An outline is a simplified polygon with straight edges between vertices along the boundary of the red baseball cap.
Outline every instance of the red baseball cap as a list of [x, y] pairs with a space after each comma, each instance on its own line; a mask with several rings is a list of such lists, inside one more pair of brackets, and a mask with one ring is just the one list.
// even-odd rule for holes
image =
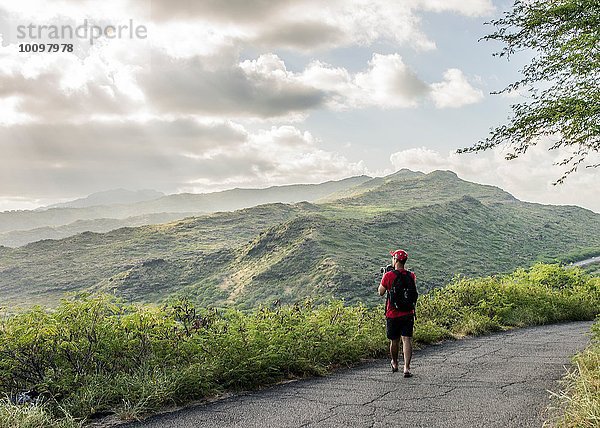
[[390, 251], [390, 255], [391, 255], [395, 258], [401, 261], [405, 261], [408, 259], [408, 255], [407, 252], [401, 249], [394, 251]]

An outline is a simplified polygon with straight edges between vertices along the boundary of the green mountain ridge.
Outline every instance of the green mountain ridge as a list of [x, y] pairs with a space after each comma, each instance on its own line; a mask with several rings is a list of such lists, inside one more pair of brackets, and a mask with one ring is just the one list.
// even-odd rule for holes
[[0, 245], [8, 247], [19, 247], [37, 241], [51, 239], [56, 240], [66, 238], [75, 235], [79, 233], [90, 232], [102, 233], [124, 227], [133, 227], [170, 222], [195, 215], [198, 213], [189, 212], [187, 213], [163, 213], [147, 214], [139, 216], [128, 217], [123, 219], [106, 218], [102, 218], [87, 220], [78, 220], [69, 224], [55, 227], [49, 226], [27, 230], [22, 230], [0, 233]]
[[379, 302], [374, 290], [379, 279], [379, 266], [389, 262], [388, 251], [402, 246], [410, 253], [409, 266], [417, 272], [419, 290], [423, 291], [446, 284], [455, 274], [484, 275], [511, 271], [539, 260], [552, 260], [578, 253], [583, 248], [600, 250], [600, 215], [578, 207], [540, 205], [521, 202], [500, 189], [467, 182], [448, 172], [435, 172], [426, 175], [389, 177], [359, 184], [371, 188], [352, 197], [325, 203], [272, 204], [190, 218], [165, 224], [119, 229], [103, 234], [85, 233], [57, 241], [41, 241], [18, 248], [0, 250], [0, 294], [7, 303], [55, 302], [67, 291], [110, 291], [132, 301], [159, 301], [184, 294], [205, 305], [235, 305], [247, 308], [276, 301], [291, 302], [307, 297], [321, 301], [331, 297], [341, 297], [351, 302]]
[[306, 203], [294, 206], [283, 204], [270, 204], [242, 210], [189, 218], [171, 223], [134, 228], [126, 227], [103, 233], [86, 232], [60, 240], [43, 240], [12, 249], [4, 247], [0, 255], [0, 294], [7, 302], [56, 301], [66, 292], [79, 291], [105, 285], [102, 281], [139, 268], [145, 261], [161, 258], [171, 260], [194, 260], [225, 248], [235, 247], [250, 240], [259, 232], [273, 223], [281, 222], [300, 211], [310, 209], [311, 205]]
[[156, 199], [166, 196], [164, 193], [149, 189], [143, 190], [132, 191], [124, 189], [113, 189], [94, 193], [85, 197], [66, 202], [54, 204], [34, 210], [35, 211], [41, 211], [53, 208], [82, 208], [95, 206], [99, 206], [123, 204], [133, 203]]
[[425, 176], [425, 173], [411, 171], [407, 169], [402, 169], [394, 173], [384, 177], [377, 177], [364, 182], [364, 183], [339, 191], [317, 201], [318, 202], [330, 202], [335, 200], [344, 199], [355, 197], [377, 187], [386, 182], [393, 181], [395, 182], [404, 180], [408, 180]]
[[[574, 251], [586, 236], [584, 231], [576, 232], [580, 215], [587, 216], [584, 211], [563, 208], [549, 221], [547, 209], [525, 205], [518, 206], [499, 204], [486, 205], [474, 198], [468, 196], [456, 201], [394, 213], [388, 213], [365, 220], [356, 219], [341, 221], [320, 216], [298, 217], [270, 229], [253, 242], [244, 247], [240, 255], [210, 278], [212, 284], [217, 284], [230, 293], [227, 303], [235, 302], [245, 307], [276, 300], [289, 303], [305, 297], [323, 300], [329, 297], [342, 297], [351, 302], [378, 302], [374, 290], [379, 279], [379, 266], [388, 262], [388, 251], [402, 245], [410, 250], [409, 267], [417, 271], [419, 288], [423, 291], [445, 284], [456, 274], [473, 275], [507, 272], [537, 260], [557, 258], [564, 252]], [[514, 219], [518, 211], [537, 211], [530, 214], [531, 224], [525, 224]], [[202, 281], [187, 288], [190, 294], [204, 289]], [[223, 276], [221, 272], [235, 272], [235, 277]], [[597, 217], [591, 225], [600, 227], [600, 221]], [[567, 239], [561, 239], [567, 230], [572, 230]], [[597, 235], [593, 241], [596, 246], [600, 245], [600, 240]]]
[[237, 188], [213, 193], [193, 194], [188, 193], [168, 195], [156, 199], [128, 204], [115, 204], [104, 206], [94, 206], [78, 208], [51, 208], [39, 211], [16, 211], [0, 212], [0, 233], [4, 233], [19, 230], [24, 231], [38, 228], [62, 226], [70, 224], [79, 220], [109, 219], [121, 219], [151, 214], [168, 214], [180, 213], [184, 215], [236, 210], [269, 203], [294, 203], [304, 201], [314, 201], [328, 195], [370, 180], [368, 176], [358, 176], [336, 181], [330, 181], [318, 184], [301, 184], [281, 186], [274, 186], [264, 189], [243, 189]]
[[[409, 208], [440, 203], [466, 195], [474, 197], [484, 202], [517, 202], [516, 198], [498, 187], [473, 183], [461, 179], [452, 171], [435, 171], [429, 174], [415, 177], [407, 177], [403, 175], [395, 179], [393, 175], [376, 180], [376, 185], [369, 185], [370, 181], [363, 184], [365, 190], [350, 197], [337, 199], [333, 204], [366, 206], [395, 207]], [[435, 193], [430, 192], [431, 188], [435, 188]]]

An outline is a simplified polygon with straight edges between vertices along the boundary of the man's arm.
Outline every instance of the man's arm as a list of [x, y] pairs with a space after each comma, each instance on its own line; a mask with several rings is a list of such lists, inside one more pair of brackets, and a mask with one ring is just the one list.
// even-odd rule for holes
[[378, 288], [378, 292], [380, 296], [383, 296], [386, 292], [387, 290], [385, 286], [383, 285], [385, 277], [386, 277], [387, 273], [385, 273], [382, 278], [381, 282]]

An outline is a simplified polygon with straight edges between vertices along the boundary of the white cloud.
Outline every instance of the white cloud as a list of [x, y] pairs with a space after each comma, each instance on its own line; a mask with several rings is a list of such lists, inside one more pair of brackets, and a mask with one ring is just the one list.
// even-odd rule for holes
[[31, 116], [27, 114], [22, 112], [20, 106], [22, 103], [22, 98], [18, 96], [8, 96], [0, 99], [0, 126], [4, 126], [8, 125], [26, 123], [32, 120]]
[[190, 181], [186, 186], [180, 187], [179, 191], [201, 192], [219, 190], [235, 187], [261, 187], [294, 183], [318, 183], [368, 173], [367, 169], [362, 162], [350, 162], [341, 154], [320, 149], [320, 142], [311, 133], [292, 126], [275, 126], [269, 129], [264, 129], [248, 135], [248, 139], [234, 151], [211, 159], [211, 167], [233, 163], [236, 169], [230, 169], [230, 173], [219, 177], [209, 176], [202, 176]]
[[153, 48], [171, 57], [178, 58], [188, 58], [197, 56], [208, 57], [214, 60], [224, 59], [230, 63], [238, 56], [240, 48], [240, 41], [249, 37], [248, 30], [232, 24], [227, 24], [211, 21], [168, 21], [157, 23], [149, 22], [148, 27], [148, 38]]
[[[152, 19], [161, 26], [170, 21], [198, 23], [216, 23], [219, 30], [205, 33], [203, 46], [196, 47], [202, 49], [218, 40], [234, 40], [241, 46], [259, 46], [265, 50], [289, 49], [306, 52], [360, 45], [369, 45], [378, 40], [384, 40], [422, 50], [436, 49], [435, 43], [423, 33], [418, 13], [422, 11], [441, 12], [454, 12], [471, 17], [488, 15], [495, 10], [490, 0], [413, 0], [400, 2], [385, 0], [332, 0], [325, 2], [321, 0], [282, 0], [278, 1], [262, 0], [194, 1], [177, 0], [166, 3], [157, 1], [152, 9]], [[147, 0], [132, 0], [133, 4]]]
[[416, 74], [405, 65], [401, 57], [397, 54], [386, 55], [374, 54], [372, 59], [369, 64], [369, 70], [364, 73], [358, 73], [355, 77], [356, 86], [362, 91], [362, 103], [366, 104], [371, 103], [378, 106], [390, 108], [395, 107], [415, 107], [418, 99], [427, 91], [427, 85], [418, 78]]
[[363, 164], [349, 161], [342, 155], [320, 148], [320, 142], [310, 133], [291, 126], [282, 126], [250, 132], [240, 125], [232, 122], [201, 122], [191, 119], [167, 120], [155, 119], [150, 121], [136, 122], [107, 121], [84, 124], [26, 124], [0, 128], [0, 145], [3, 155], [0, 159], [0, 195], [5, 199], [18, 200], [23, 207], [31, 199], [56, 199], [66, 195], [84, 195], [97, 191], [120, 187], [137, 188], [153, 188], [167, 192], [219, 190], [233, 185], [246, 187], [305, 182], [319, 182], [365, 173]]
[[421, 81], [411, 69], [405, 65], [401, 57], [397, 54], [384, 55], [374, 54], [365, 71], [353, 74], [343, 68], [331, 66], [315, 60], [297, 77], [302, 81], [325, 92], [327, 96], [327, 104], [334, 109], [363, 108], [373, 106], [383, 108], [402, 108], [415, 107], [428, 91], [427, 84]]
[[52, 55], [24, 54], [20, 61], [8, 54], [13, 45], [0, 48], [0, 58], [8, 58], [0, 67], [0, 98], [3, 102], [3, 124], [20, 123], [29, 118], [41, 121], [87, 121], [102, 117], [123, 118], [135, 113], [182, 115], [195, 114], [218, 118], [259, 117], [290, 117], [323, 106], [325, 102], [325, 94], [285, 69], [285, 64], [276, 55], [262, 55], [255, 61], [213, 63], [203, 57], [174, 58], [155, 51], [150, 62], [145, 55], [130, 57], [131, 62], [127, 63], [119, 49], [98, 45], [91, 50], [89, 55], [81, 59], [73, 55]]
[[246, 47], [273, 49], [281, 46], [306, 52], [315, 49], [355, 45], [368, 45], [377, 40], [389, 40], [399, 44], [411, 44], [420, 50], [434, 47], [420, 31], [417, 11], [436, 7], [374, 0], [345, 1], [335, 0], [326, 4], [316, 0], [287, 0], [276, 3], [261, 0], [224, 2], [215, 1], [199, 2], [175, 1], [166, 6], [157, 1], [149, 15], [148, 2], [132, 0], [127, 9], [126, 2], [106, 2], [114, 5], [114, 10], [107, 6], [95, 8], [92, 1], [59, 0], [54, 9], [43, 2], [26, 0], [19, 7], [12, 2], [1, 2], [11, 16], [11, 25], [28, 18], [26, 12], [46, 23], [56, 21], [77, 24], [86, 16], [107, 23], [112, 19], [122, 21], [129, 11], [133, 20], [150, 16], [148, 40], [99, 40], [92, 46], [81, 45], [76, 54], [16, 54], [14, 43], [0, 49], [0, 98], [5, 100], [3, 124], [20, 123], [28, 119], [44, 121], [80, 121], [131, 116], [135, 114], [200, 115], [220, 119], [300, 120], [313, 110], [322, 108], [345, 109], [376, 107], [387, 108], [415, 108], [430, 90], [437, 107], [455, 107], [475, 102], [481, 98], [481, 92], [471, 86], [459, 69], [448, 70], [442, 82], [427, 86], [398, 54], [383, 55], [375, 53], [363, 71], [356, 73], [315, 60], [300, 72], [290, 72], [282, 59], [273, 53], [264, 53], [253, 60], [239, 61], [240, 50]]
[[174, 59], [157, 53], [153, 58], [151, 73], [142, 73], [136, 78], [155, 111], [188, 114], [198, 114], [224, 118], [257, 117], [261, 118], [276, 117], [286, 118], [291, 115], [321, 107], [325, 101], [325, 94], [320, 90], [304, 83], [293, 73], [287, 70], [283, 61], [273, 54], [261, 55], [258, 59], [245, 61], [239, 64], [215, 65], [208, 63], [201, 57]]
[[412, 0], [416, 7], [425, 10], [437, 12], [451, 11], [460, 13], [467, 16], [487, 16], [496, 10], [491, 0]]
[[391, 154], [390, 159], [395, 169], [407, 168], [427, 172], [440, 169], [452, 170], [465, 180], [498, 186], [522, 200], [550, 204], [575, 204], [600, 213], [600, 194], [597, 190], [597, 184], [600, 180], [600, 169], [583, 168], [570, 176], [563, 185], [551, 185], [564, 173], [564, 168], [554, 164], [560, 161], [568, 154], [567, 150], [548, 150], [549, 144], [539, 144], [530, 148], [525, 155], [510, 161], [505, 160], [505, 151], [499, 148], [479, 154], [457, 154], [453, 152], [443, 153], [423, 147], [404, 150]]
[[396, 169], [408, 168], [408, 165], [412, 165], [410, 169], [426, 172], [426, 173], [447, 167], [448, 161], [449, 160], [436, 151], [423, 147], [419, 148], [412, 148], [396, 152], [390, 155], [390, 161]]
[[[172, 22], [186, 22], [203, 26], [210, 25], [214, 30], [195, 40], [202, 40], [203, 44], [196, 44], [196, 49], [206, 49], [206, 45], [234, 40], [240, 46], [258, 46], [265, 50], [290, 49], [304, 52], [356, 45], [368, 45], [377, 40], [384, 40], [407, 45], [420, 50], [435, 49], [435, 44], [421, 31], [419, 19], [415, 12], [422, 8], [417, 4], [379, 0], [357, 0], [353, 1], [333, 0], [326, 2], [319, 0], [259, 0], [197, 1], [177, 0], [168, 2], [153, 2], [151, 17], [158, 30]], [[133, 5], [144, 4], [148, 0], [130, 0]], [[190, 52], [199, 53], [190, 43]]]
[[0, 46], [0, 98], [3, 104], [12, 99], [16, 100], [11, 104], [21, 116], [4, 117], [4, 124], [22, 123], [24, 115], [30, 120], [72, 121], [89, 120], [96, 115], [106, 115], [121, 116], [145, 110], [145, 96], [136, 81], [136, 74], [145, 68], [141, 65], [148, 60], [147, 46], [142, 40], [135, 43], [128, 43], [121, 40], [108, 43], [102, 42], [88, 48], [85, 55], [79, 56], [73, 53], [64, 52], [48, 53], [16, 53], [17, 45]]
[[98, 19], [108, 17], [120, 17], [125, 16], [132, 11], [131, 7], [121, 0], [103, 0], [101, 3], [93, 0], [19, 0], [18, 2], [11, 0], [0, 0], [0, 8], [4, 9], [14, 16], [19, 16], [26, 17], [30, 20], [34, 20], [47, 21], [56, 18], [60, 18], [77, 17], [83, 19], [88, 17]]
[[[99, 3], [91, 0], [26, 0], [17, 2], [1, 0], [0, 6], [10, 14], [12, 20], [37, 21], [42, 24], [63, 23], [69, 20], [77, 20], [79, 25], [84, 18], [95, 21], [108, 20], [114, 22], [125, 16], [148, 27], [148, 35], [154, 46], [162, 49], [170, 55], [181, 57], [215, 53], [228, 46], [235, 46], [240, 49], [252, 46], [265, 50], [289, 49], [304, 52], [360, 45], [369, 45], [378, 40], [384, 40], [422, 50], [435, 49], [435, 44], [423, 33], [417, 12], [424, 9], [438, 11], [448, 10], [448, 8], [424, 7], [417, 2], [395, 2], [384, 0], [331, 0], [327, 2], [320, 0], [204, 0], [200, 1], [174, 0], [169, 2], [144, 0], [107, 0]], [[468, 8], [449, 8], [460, 13], [465, 11], [471, 14]]]
[[363, 108], [367, 107], [394, 108], [412, 108], [416, 107], [429, 96], [438, 108], [456, 108], [464, 105], [476, 103], [483, 99], [482, 91], [472, 87], [460, 69], [450, 69], [444, 72], [444, 82], [428, 84], [421, 80], [414, 71], [409, 68], [399, 54], [389, 54], [385, 55], [375, 53], [370, 61], [366, 70], [353, 75], [344, 68], [334, 67], [319, 61], [315, 61], [308, 65], [299, 77], [306, 84], [322, 90], [328, 94], [327, 104], [334, 109]]
[[305, 52], [360, 45], [369, 45], [378, 40], [383, 40], [421, 50], [435, 49], [435, 43], [422, 31], [419, 12], [423, 11], [444, 12], [450, 11], [469, 16], [482, 16], [494, 9], [489, 0], [414, 0], [397, 2], [386, 0], [332, 0], [325, 2], [321, 0], [205, 0], [199, 1], [177, 0], [170, 1], [132, 0], [107, 0], [100, 2], [89, 0], [25, 0], [17, 2], [9, 0], [0, 0], [0, 5], [14, 20], [37, 21], [44, 24], [87, 19], [95, 21], [108, 20], [114, 22], [124, 17], [132, 18], [136, 23], [146, 25], [154, 46], [162, 48], [171, 55], [182, 57], [214, 53], [227, 46], [235, 45], [239, 47], [257, 46], [268, 51], [284, 48]]
[[64, 194], [90, 193], [94, 191], [118, 187], [153, 188], [174, 187], [194, 174], [197, 167], [195, 161], [185, 155], [200, 154], [218, 147], [225, 151], [232, 151], [248, 137], [245, 130], [228, 123], [202, 123], [189, 119], [170, 121], [156, 119], [145, 122], [124, 122], [120, 121], [92, 122], [84, 124], [37, 124], [31, 123], [0, 128], [0, 145], [3, 155], [0, 159], [0, 194], [41, 198], [56, 198]]
[[274, 79], [281, 81], [293, 81], [293, 73], [289, 73], [286, 68], [284, 61], [274, 54], [264, 54], [266, 55], [261, 55], [255, 60], [245, 60], [239, 64], [240, 68], [244, 71], [247, 76], [259, 79], [272, 77]]
[[461, 107], [465, 105], [477, 103], [484, 98], [483, 92], [479, 89], [474, 88], [467, 80], [462, 71], [458, 69], [453, 68], [448, 70], [443, 74], [444, 80], [441, 82], [431, 84], [431, 96], [437, 108], [454, 108]]
[[200, 115], [217, 119], [274, 118], [284, 121], [300, 118], [312, 110], [326, 107], [338, 110], [373, 107], [386, 108], [415, 108], [430, 95], [438, 107], [456, 107], [480, 100], [481, 91], [472, 88], [460, 70], [452, 69], [444, 74], [445, 82], [427, 85], [404, 62], [398, 54], [374, 54], [364, 71], [356, 73], [318, 61], [313, 61], [301, 72], [290, 72], [283, 60], [273, 53], [261, 55], [257, 58], [236, 63], [213, 63], [201, 56], [174, 58], [158, 52], [152, 54], [151, 67], [123, 63], [118, 50], [105, 50], [100, 46], [94, 49], [93, 54], [83, 59], [66, 57], [42, 64], [27, 65], [16, 63], [0, 72], [0, 82], [5, 82], [0, 90], [0, 97], [13, 97], [11, 120], [15, 123], [23, 118], [19, 113], [43, 120], [55, 120], [62, 117], [70, 121], [84, 121], [96, 118], [124, 118], [134, 113], [141, 114]]

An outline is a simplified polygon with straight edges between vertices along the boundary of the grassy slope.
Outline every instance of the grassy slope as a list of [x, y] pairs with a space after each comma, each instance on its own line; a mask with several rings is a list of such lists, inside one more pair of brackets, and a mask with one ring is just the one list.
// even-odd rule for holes
[[57, 241], [41, 241], [14, 249], [3, 248], [0, 252], [0, 288], [5, 301], [17, 303], [55, 301], [66, 291], [81, 291], [104, 281], [103, 286], [108, 286], [108, 278], [138, 277], [136, 293], [142, 293], [136, 297], [145, 300], [156, 300], [156, 294], [180, 285], [178, 279], [186, 275], [180, 272], [169, 272], [168, 265], [162, 266], [163, 279], [169, 279], [166, 288], [163, 283], [159, 290], [145, 283], [162, 259], [175, 264], [185, 263], [185, 269], [196, 269], [201, 276], [207, 264], [218, 263], [223, 249], [237, 246], [251, 239], [261, 230], [275, 222], [280, 222], [311, 208], [310, 204], [291, 205], [274, 204], [228, 213], [222, 213], [186, 219], [169, 224], [120, 229], [103, 234], [88, 232]]
[[378, 279], [379, 266], [388, 262], [387, 251], [398, 246], [405, 247], [411, 255], [409, 266], [417, 272], [421, 290], [443, 285], [456, 274], [483, 275], [509, 271], [540, 259], [549, 260], [576, 253], [582, 248], [600, 250], [600, 235], [589, 231], [600, 230], [600, 216], [582, 208], [545, 206], [519, 202], [501, 189], [465, 182], [450, 172], [439, 171], [426, 175], [401, 173], [361, 184], [354, 197], [317, 205], [304, 203], [295, 205], [272, 204], [234, 212], [187, 219], [169, 224], [121, 229], [105, 234], [86, 233], [58, 241], [44, 241], [16, 249], [0, 251], [0, 290], [8, 303], [55, 300], [65, 291], [92, 289], [115, 290], [129, 300], [156, 301], [175, 291], [191, 295], [204, 304], [238, 303], [244, 307], [279, 299], [287, 303], [310, 295], [322, 299], [328, 296], [342, 297], [350, 301], [374, 302], [373, 289]]
[[[566, 207], [550, 210], [545, 207], [531, 204], [499, 204], [485, 205], [473, 198], [465, 197], [458, 201], [405, 211], [382, 214], [366, 220], [337, 220], [314, 215], [291, 220], [268, 231], [238, 252], [238, 257], [223, 271], [217, 272], [209, 281], [222, 284], [225, 279], [223, 272], [237, 272], [224, 283], [233, 299], [247, 307], [279, 299], [290, 303], [301, 297], [311, 297], [322, 300], [329, 296], [342, 297], [351, 302], [377, 302], [374, 289], [379, 279], [377, 267], [388, 261], [387, 251], [402, 245], [410, 250], [409, 267], [417, 272], [419, 288], [423, 291], [445, 284], [456, 274], [475, 275], [507, 272], [540, 259], [560, 258], [563, 252], [575, 251], [583, 242], [600, 247], [600, 236], [590, 236], [588, 227], [600, 228], [600, 217], [595, 217], [583, 210]], [[528, 214], [524, 222], [519, 216], [522, 211]], [[203, 284], [199, 283], [192, 289], [203, 290]]]

